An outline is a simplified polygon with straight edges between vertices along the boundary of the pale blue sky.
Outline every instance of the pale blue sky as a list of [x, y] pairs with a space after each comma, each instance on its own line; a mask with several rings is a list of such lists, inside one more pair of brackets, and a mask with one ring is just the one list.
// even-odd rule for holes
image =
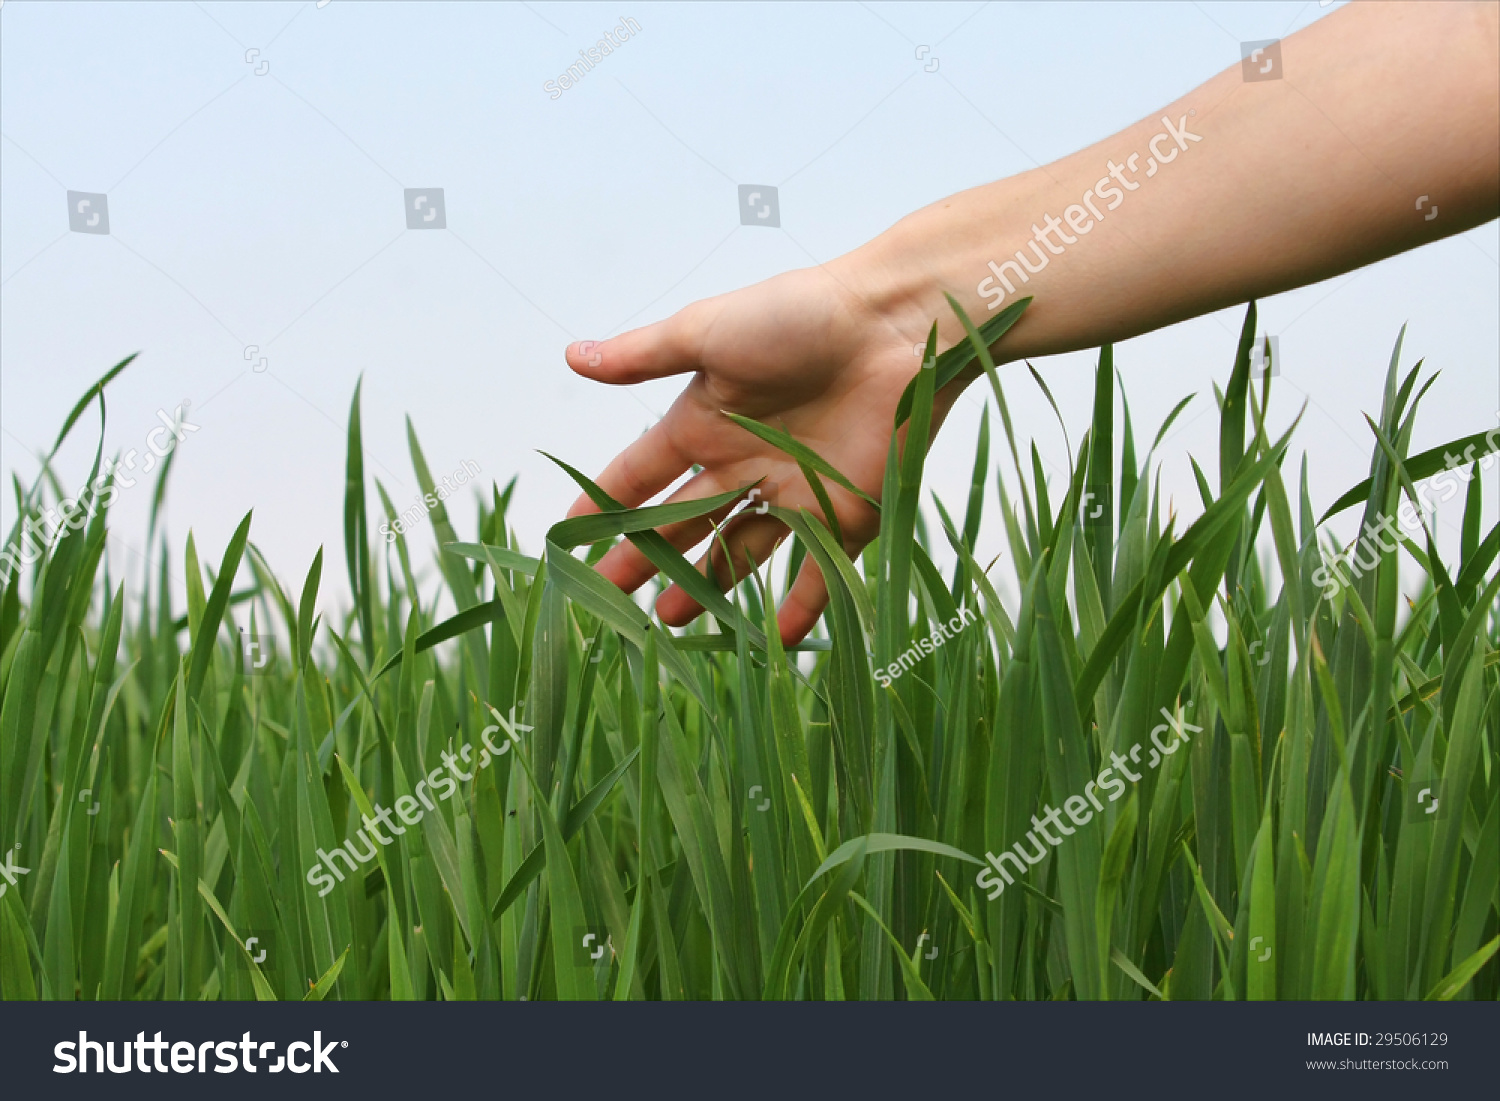
[[[343, 588], [341, 512], [346, 414], [354, 383], [364, 373], [366, 463], [402, 509], [416, 494], [401, 418], [409, 412], [437, 475], [473, 461], [487, 482], [521, 474], [512, 520], [533, 552], [574, 495], [570, 482], [535, 451], [544, 448], [593, 473], [668, 407], [681, 379], [618, 390], [579, 380], [564, 366], [563, 346], [661, 318], [691, 301], [839, 255], [941, 196], [1058, 158], [1141, 118], [1240, 58], [1239, 41], [1279, 38], [1334, 10], [1311, 3], [1175, 4], [759, 4], [217, 3], [9, 3], [0, 15], [0, 470], [29, 480], [67, 410], [97, 375], [132, 350], [142, 356], [110, 389], [109, 450], [141, 447], [159, 409], [190, 399], [195, 424], [174, 470], [166, 522], [177, 553], [190, 525], [206, 557], [216, 560], [241, 514], [255, 507], [254, 538], [284, 578], [299, 580], [321, 542], [334, 595]], [[1284, 366], [1272, 420], [1282, 424], [1309, 401], [1289, 467], [1307, 450], [1318, 507], [1364, 476], [1385, 364], [1401, 323], [1410, 322], [1404, 363], [1421, 358], [1444, 374], [1425, 400], [1414, 449], [1494, 426], [1500, 405], [1500, 237], [1495, 224], [1262, 304], [1263, 330], [1279, 335]], [[1211, 467], [1216, 454], [1212, 383], [1226, 377], [1243, 311], [1238, 308], [1135, 339], [1116, 349], [1142, 448], [1179, 397], [1200, 393], [1163, 448], [1163, 483], [1186, 512], [1197, 511], [1188, 455]], [[929, 485], [952, 504], [963, 502], [983, 391], [976, 386], [958, 405], [929, 461]], [[1051, 412], [1022, 369], [1005, 374], [1018, 424], [1058, 472], [1067, 458]], [[1086, 425], [1093, 353], [1040, 360], [1076, 441]], [[136, 577], [150, 494], [144, 483], [117, 501], [111, 558]], [[625, 15], [642, 29], [559, 99], [542, 89]], [[781, 229], [738, 226], [738, 184], [778, 186]], [[109, 236], [68, 232], [67, 190], [108, 194]], [[403, 188], [444, 188], [446, 230], [405, 229]], [[96, 438], [88, 421], [58, 464], [73, 485], [85, 475]], [[980, 551], [986, 561], [1004, 547], [992, 497]], [[458, 507], [460, 532], [471, 532], [473, 507]], [[8, 530], [15, 510], [7, 489], [0, 520]]]

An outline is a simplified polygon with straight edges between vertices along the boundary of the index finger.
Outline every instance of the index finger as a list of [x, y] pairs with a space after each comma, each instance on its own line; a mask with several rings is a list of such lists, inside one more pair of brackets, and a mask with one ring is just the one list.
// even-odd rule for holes
[[[638, 507], [670, 485], [690, 467], [692, 461], [672, 443], [665, 420], [659, 421], [620, 453], [594, 481], [606, 493], [627, 508]], [[568, 518], [600, 511], [587, 494], [580, 494], [567, 511]]]

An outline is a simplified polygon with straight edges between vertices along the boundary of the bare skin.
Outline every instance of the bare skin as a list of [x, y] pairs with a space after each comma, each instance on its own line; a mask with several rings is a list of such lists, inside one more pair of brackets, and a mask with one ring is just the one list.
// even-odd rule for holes
[[[793, 461], [723, 418], [725, 409], [785, 428], [878, 498], [895, 406], [919, 363], [912, 350], [937, 320], [940, 349], [964, 339], [943, 295], [951, 292], [977, 324], [1023, 294], [1035, 299], [1020, 321], [992, 349], [997, 364], [1112, 343], [1192, 317], [1319, 281], [1485, 223], [1500, 214], [1500, 3], [1351, 4], [1281, 42], [1285, 79], [1246, 82], [1237, 64], [1149, 118], [1053, 164], [953, 196], [906, 217], [871, 242], [821, 267], [792, 271], [744, 289], [694, 303], [663, 321], [591, 346], [569, 345], [566, 362], [581, 376], [619, 386], [691, 371], [693, 378], [663, 419], [613, 460], [596, 481], [627, 508], [645, 504], [697, 463], [703, 469], [670, 496], [673, 501], [705, 497], [763, 480], [776, 485], [779, 506], [822, 512]], [[806, 636], [828, 601], [822, 578], [808, 560], [777, 612], [780, 634], [788, 645]], [[738, 568], [768, 558], [788, 530], [770, 515], [740, 513], [724, 530]], [[858, 497], [828, 485], [849, 553], [857, 554], [878, 531], [878, 514]], [[632, 545], [622, 542], [600, 561], [601, 574], [632, 592], [657, 572]], [[1005, 268], [1015, 293], [1003, 293], [989, 265], [1013, 259], [1017, 249], [1046, 266], [1023, 282]], [[663, 622], [680, 627], [702, 608], [674, 585], [656, 603]], [[711, 533], [710, 517], [661, 530], [680, 551], [696, 546]], [[970, 371], [939, 393], [934, 416], [939, 423], [976, 372]], [[710, 553], [716, 581], [727, 585], [729, 571], [717, 544]], [[581, 495], [569, 516], [596, 511]], [[1104, 201], [1112, 187], [1124, 193], [1115, 211]], [[1167, 161], [1146, 178], [1153, 151]]]

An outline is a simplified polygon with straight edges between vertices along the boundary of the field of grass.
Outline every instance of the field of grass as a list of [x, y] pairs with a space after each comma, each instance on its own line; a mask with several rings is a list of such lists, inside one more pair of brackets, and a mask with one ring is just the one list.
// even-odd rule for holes
[[[87, 484], [107, 487], [0, 591], [0, 993], [6, 999], [1496, 999], [1500, 924], [1500, 526], [1481, 534], [1483, 435], [1448, 444], [1471, 451], [1459, 560], [1445, 563], [1420, 528], [1345, 585], [1325, 585], [1329, 542], [1301, 477], [1281, 468], [1292, 434], [1267, 435], [1271, 376], [1251, 380], [1253, 305], [1221, 391], [1216, 482], [1195, 467], [1202, 503], [1191, 523], [1169, 514], [1155, 487], [1152, 446], [1142, 461], [1108, 346], [1099, 353], [1094, 410], [1067, 484], [1046, 484], [1037, 452], [1016, 437], [987, 346], [1020, 314], [1020, 302], [971, 335], [915, 373], [886, 465], [879, 539], [853, 562], [820, 516], [775, 510], [795, 532], [790, 569], [811, 554], [830, 583], [826, 629], [788, 655], [774, 632], [774, 600], [787, 579], [760, 575], [721, 595], [651, 529], [719, 508], [728, 498], [624, 511], [570, 467], [603, 511], [557, 524], [531, 558], [505, 523], [510, 490], [491, 489], [467, 542], [438, 503], [424, 527], [455, 614], [418, 589], [406, 536], [372, 542], [374, 525], [396, 513], [382, 488], [377, 513], [362, 455], [358, 389], [349, 414], [343, 556], [354, 604], [337, 624], [315, 617], [324, 555], [291, 587], [256, 552], [249, 515], [213, 564], [195, 543], [160, 555], [139, 588], [111, 577], [105, 546], [109, 476], [98, 455]], [[1375, 525], [1444, 465], [1443, 448], [1407, 453], [1428, 371], [1399, 367], [1399, 340], [1372, 433], [1370, 477], [1334, 503]], [[988, 378], [1003, 448], [983, 421], [963, 510], [921, 497], [934, 391], [978, 358]], [[685, 633], [670, 633], [588, 566], [623, 536], [712, 613]], [[843, 476], [773, 427], [741, 422], [796, 457], [819, 493]], [[1007, 551], [988, 566], [972, 556], [984, 508], [1002, 513]], [[49, 469], [16, 497], [26, 517], [65, 493]], [[74, 429], [123, 363], [80, 400], [58, 440]], [[434, 484], [414, 434], [410, 457], [424, 492]], [[994, 591], [999, 571], [1022, 598], [1009, 612]], [[187, 576], [187, 608], [171, 606], [172, 573]], [[958, 623], [941, 646], [922, 645], [938, 623]], [[997, 454], [1013, 468], [1010, 494], [991, 465]]]

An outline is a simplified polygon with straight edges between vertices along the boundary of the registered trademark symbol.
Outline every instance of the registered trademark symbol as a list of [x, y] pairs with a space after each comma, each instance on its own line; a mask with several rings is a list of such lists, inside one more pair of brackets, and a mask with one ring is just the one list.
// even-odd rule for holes
[[348, 1041], [346, 1040], [341, 1042], [341, 1046], [345, 1048], [349, 1047], [348, 1046]]

